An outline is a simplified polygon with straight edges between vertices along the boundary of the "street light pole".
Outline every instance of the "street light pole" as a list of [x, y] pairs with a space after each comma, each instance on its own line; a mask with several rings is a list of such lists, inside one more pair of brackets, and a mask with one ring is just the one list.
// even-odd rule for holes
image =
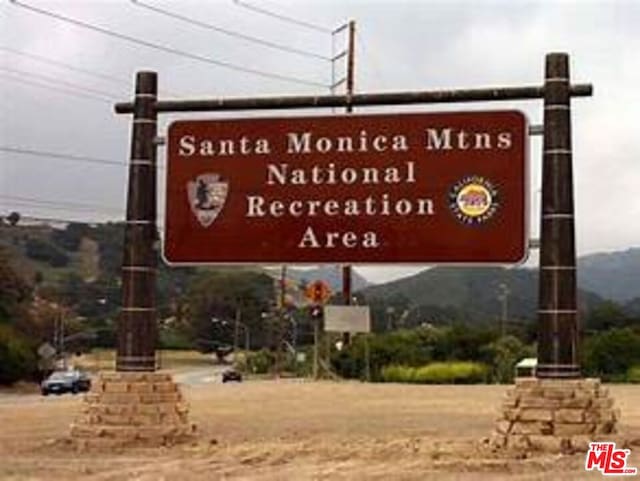
[[388, 306], [386, 310], [387, 316], [387, 331], [391, 331], [393, 328], [393, 317], [392, 317], [396, 309], [392, 306]]
[[238, 350], [239, 332], [240, 319], [241, 315], [241, 311], [239, 307], [236, 307], [235, 320], [234, 329], [233, 350], [234, 348], [234, 360]]
[[508, 320], [508, 298], [510, 291], [508, 287], [505, 283], [499, 284], [498, 299], [501, 303], [501, 312], [500, 329], [501, 337], [504, 337], [506, 333], [506, 324]]
[[247, 353], [250, 349], [250, 332], [248, 326], [245, 324], [243, 324], [245, 331], [245, 350]]

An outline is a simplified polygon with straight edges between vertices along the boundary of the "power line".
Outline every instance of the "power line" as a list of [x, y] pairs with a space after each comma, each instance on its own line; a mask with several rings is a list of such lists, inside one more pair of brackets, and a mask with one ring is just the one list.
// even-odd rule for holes
[[[126, 79], [78, 67], [77, 66], [51, 59], [42, 56], [14, 49], [10, 47], [0, 45], [0, 50], [16, 55], [24, 57], [34, 61], [43, 63], [87, 75], [122, 86], [124, 88], [130, 89], [132, 84]], [[159, 89], [160, 93], [176, 97], [181, 96], [181, 94], [173, 93], [164, 89]]]
[[[118, 215], [115, 209], [111, 210], [100, 209], [85, 207], [49, 204], [44, 202], [9, 200], [1, 201], [6, 204], [13, 205], [12, 210], [18, 210], [26, 208], [33, 209], [40, 209], [60, 211], [71, 212], [77, 211], [79, 213], [91, 212], [108, 216], [114, 215]], [[124, 209], [119, 214], [124, 217]]]
[[40, 62], [91, 76], [116, 84], [124, 86], [125, 85], [130, 86], [129, 83], [125, 79], [98, 72], [79, 67], [38, 55], [11, 48], [6, 46], [0, 45], [0, 50], [16, 55], [25, 57], [35, 61]]
[[66, 154], [32, 149], [8, 146], [0, 146], [0, 151], [14, 153], [24, 155], [31, 155], [40, 157], [60, 159], [63, 160], [78, 161], [101, 164], [108, 165], [127, 166], [128, 162], [125, 162], [107, 159], [92, 157], [82, 155]]
[[[19, 210], [23, 208], [53, 210], [69, 212], [78, 211], [82, 213], [88, 212], [99, 213], [106, 215], [113, 215], [117, 212], [114, 210], [98, 210], [94, 208], [72, 207], [73, 206], [60, 205], [45, 203], [44, 202], [8, 200], [9, 204], [17, 205], [19, 207], [10, 207], [14, 210]], [[124, 208], [121, 213], [124, 218]]]
[[116, 212], [120, 213], [124, 210], [121, 208], [92, 204], [81, 203], [75, 202], [55, 201], [30, 197], [19, 196], [0, 194], [0, 199], [5, 199], [17, 203], [27, 203], [40, 204], [48, 208], [63, 208], [80, 209], [84, 210], [88, 209], [96, 211], [96, 209], [104, 211]]
[[16, 69], [0, 66], [0, 71], [8, 72], [8, 73], [27, 76], [28, 79], [32, 77], [36, 79], [44, 80], [59, 85], [66, 87], [70, 87], [75, 89], [93, 94], [102, 95], [108, 98], [117, 96], [112, 93], [65, 81], [54, 77], [18, 69]]
[[[81, 155], [69, 154], [47, 151], [25, 148], [0, 145], [0, 151], [24, 155], [28, 155], [46, 158], [50, 160], [52, 159], [73, 161], [115, 166], [122, 167], [127, 167], [131, 164], [127, 162]], [[163, 169], [165, 165], [157, 164], [156, 169]]]
[[[20, 220], [24, 220], [37, 222], [41, 222], [70, 223], [80, 223], [91, 224], [95, 225], [106, 224], [112, 221], [89, 221], [74, 219], [70, 219], [50, 217], [35, 216], [20, 214]], [[118, 222], [123, 222], [121, 221], [113, 221], [115, 223]]]
[[184, 51], [164, 45], [158, 44], [124, 34], [69, 17], [23, 3], [17, 0], [9, 0], [14, 5], [51, 18], [112, 37], [138, 45], [164, 52], [236, 71], [252, 74], [257, 76], [295, 83], [305, 85], [327, 87], [322, 83], [305, 79], [268, 72], [238, 65], [208, 57]]
[[[119, 219], [96, 221], [98, 220], [92, 220], [72, 219], [59, 217], [37, 216], [20, 213], [20, 220], [24, 220], [36, 222], [51, 223], [81, 223], [91, 225], [121, 224], [126, 223], [124, 218]], [[162, 236], [164, 227], [163, 224], [157, 224], [158, 231]], [[0, 217], [7, 217], [2, 215], [0, 213]]]
[[0, 77], [9, 80], [25, 85], [41, 88], [46, 90], [55, 91], [77, 97], [86, 99], [97, 100], [103, 103], [111, 104], [112, 100], [106, 98], [88, 94], [68, 89], [45, 84], [26, 79], [12, 77], [11, 74], [4, 74], [0, 73]]
[[144, 3], [140, 0], [130, 0], [133, 4], [149, 10], [187, 23], [218, 32], [231, 37], [238, 38], [256, 44], [270, 48], [307, 57], [327, 61], [331, 61], [330, 57], [306, 50], [299, 49], [274, 42], [227, 29], [208, 23], [151, 5]]
[[333, 29], [332, 29], [316, 24], [280, 14], [274, 12], [260, 7], [255, 6], [247, 2], [240, 0], [233, 0], [235, 4], [246, 9], [256, 12], [269, 17], [279, 19], [279, 20], [325, 33], [333, 33]]

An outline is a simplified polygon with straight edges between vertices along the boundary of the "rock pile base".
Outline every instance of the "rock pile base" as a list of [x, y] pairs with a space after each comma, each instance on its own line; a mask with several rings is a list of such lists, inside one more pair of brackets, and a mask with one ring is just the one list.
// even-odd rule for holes
[[602, 386], [599, 379], [552, 380], [548, 379], [523, 378], [516, 380], [515, 385], [507, 391], [502, 406], [501, 414], [497, 422], [495, 431], [490, 440], [491, 446], [499, 448], [512, 448], [522, 450], [536, 450], [559, 453], [586, 452], [591, 441], [614, 441], [622, 448], [627, 442], [618, 434], [616, 425], [620, 414], [609, 394], [608, 389]]
[[156, 372], [101, 372], [92, 383], [91, 391], [86, 394], [83, 405], [82, 414], [71, 427], [71, 439], [80, 447], [158, 446], [175, 444], [190, 439], [195, 432], [195, 425], [190, 424], [188, 418], [188, 407], [177, 385], [169, 374]]

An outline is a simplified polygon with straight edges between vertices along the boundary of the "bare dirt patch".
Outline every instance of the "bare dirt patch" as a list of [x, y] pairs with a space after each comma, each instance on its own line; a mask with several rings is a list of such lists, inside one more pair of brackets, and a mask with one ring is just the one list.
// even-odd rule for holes
[[[212, 384], [183, 389], [191, 405], [192, 420], [199, 425], [200, 434], [193, 443], [167, 448], [141, 449], [112, 452], [78, 452], [67, 441], [69, 425], [80, 410], [80, 399], [71, 397], [47, 398], [29, 395], [0, 400], [0, 480], [15, 480], [180, 480], [426, 480], [566, 480], [601, 479], [600, 473], [584, 474], [584, 453], [569, 456], [531, 455], [492, 452], [479, 441], [491, 432], [505, 386], [416, 386], [376, 384], [282, 381], [256, 381], [239, 384]], [[612, 386], [612, 395], [622, 410], [621, 429], [631, 437], [640, 439], [640, 386]], [[640, 467], [639, 445], [632, 447], [631, 465]]]

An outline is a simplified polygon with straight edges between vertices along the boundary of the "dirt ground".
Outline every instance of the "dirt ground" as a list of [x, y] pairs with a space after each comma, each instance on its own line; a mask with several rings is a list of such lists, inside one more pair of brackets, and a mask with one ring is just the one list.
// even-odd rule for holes
[[[206, 384], [182, 388], [191, 404], [191, 417], [201, 431], [196, 440], [181, 446], [113, 452], [77, 452], [65, 442], [71, 421], [80, 411], [80, 398], [69, 396], [43, 398], [32, 394], [4, 394], [0, 396], [0, 480], [138, 480], [143, 481], [186, 480], [439, 480], [523, 481], [603, 479], [599, 473], [584, 473], [584, 453], [572, 455], [529, 455], [526, 459], [514, 454], [494, 453], [482, 445], [481, 439], [490, 434], [505, 386], [420, 386], [377, 384], [284, 381], [251, 381], [240, 384]], [[622, 411], [621, 431], [640, 440], [640, 386], [611, 386], [611, 393]], [[640, 444], [633, 447], [629, 465], [640, 467], [640, 448]]]

